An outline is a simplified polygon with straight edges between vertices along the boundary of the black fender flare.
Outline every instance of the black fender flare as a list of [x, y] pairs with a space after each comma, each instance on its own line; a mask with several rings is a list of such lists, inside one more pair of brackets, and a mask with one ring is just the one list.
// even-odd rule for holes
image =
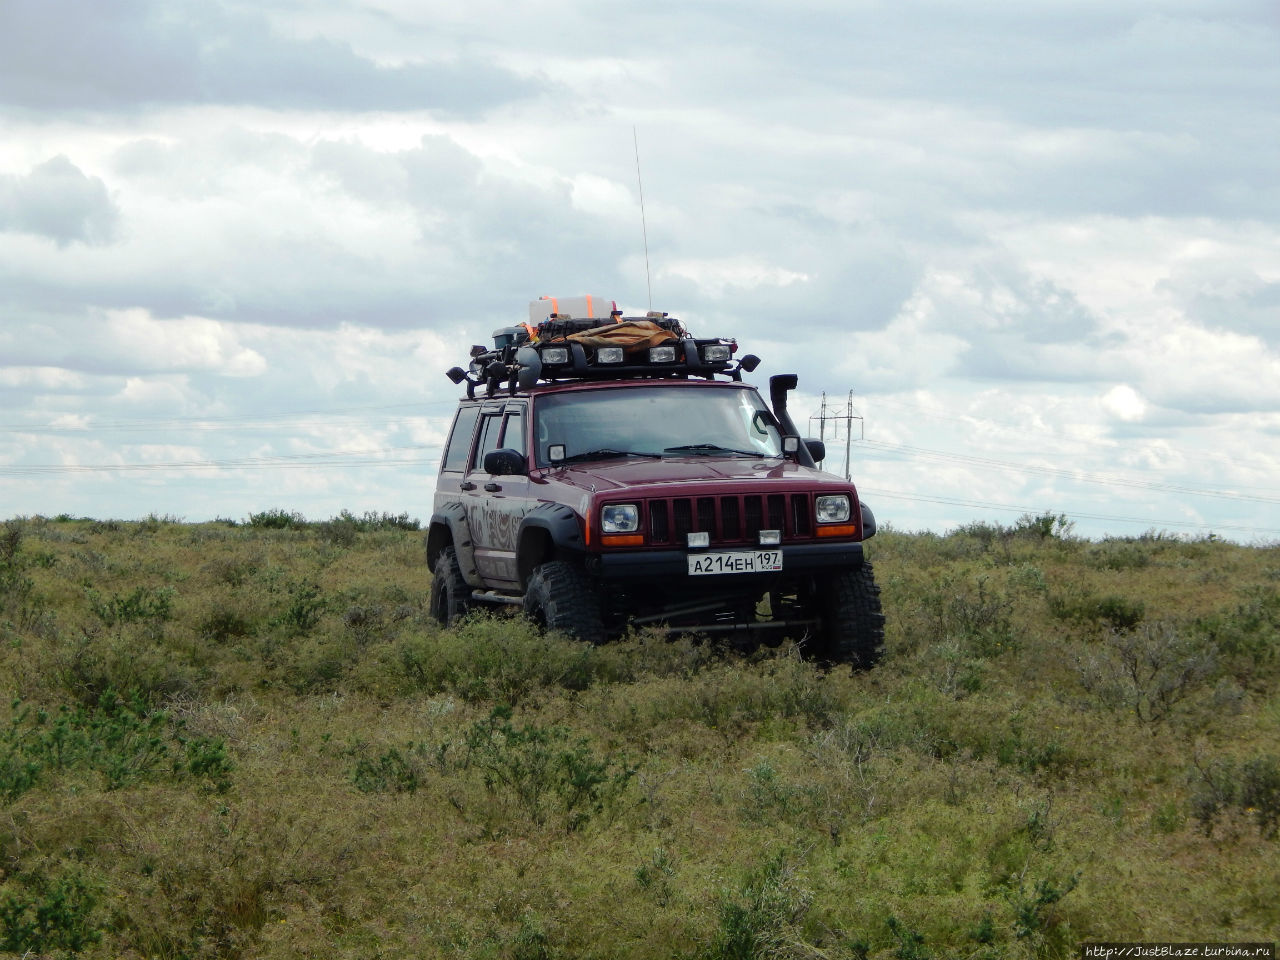
[[483, 586], [475, 560], [474, 545], [465, 509], [461, 503], [449, 503], [432, 515], [426, 542], [426, 554], [428, 567], [433, 570], [440, 553], [448, 546], [453, 546], [455, 551], [463, 578], [469, 586], [478, 588]]
[[541, 563], [551, 559], [568, 559], [583, 554], [586, 548], [581, 517], [570, 507], [561, 503], [544, 502], [539, 504], [522, 519], [517, 536], [517, 569], [522, 589], [526, 587], [533, 570]]
[[862, 534], [863, 540], [869, 539], [875, 535], [877, 530], [877, 524], [873, 513], [871, 509], [866, 503], [859, 500], [859, 504], [862, 518]]

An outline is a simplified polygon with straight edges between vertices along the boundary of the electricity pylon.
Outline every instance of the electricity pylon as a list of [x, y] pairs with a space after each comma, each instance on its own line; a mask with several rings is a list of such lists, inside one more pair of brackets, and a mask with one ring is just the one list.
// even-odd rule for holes
[[837, 408], [829, 408], [826, 393], [822, 393], [821, 409], [819, 414], [810, 416], [811, 432], [813, 420], [819, 420], [819, 439], [825, 443], [826, 421], [833, 421], [833, 440], [838, 440], [839, 425], [842, 421], [845, 426], [846, 455], [845, 460], [845, 480], [851, 480], [850, 463], [851, 457], [852, 427], [855, 420], [859, 423], [860, 440], [865, 439], [865, 425], [864, 418], [855, 412], [852, 400], [853, 394], [852, 389], [848, 395], [845, 412], [839, 412]]

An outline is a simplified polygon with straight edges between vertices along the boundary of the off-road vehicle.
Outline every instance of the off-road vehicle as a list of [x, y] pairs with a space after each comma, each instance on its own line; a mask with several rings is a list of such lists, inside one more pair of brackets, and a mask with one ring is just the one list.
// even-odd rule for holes
[[474, 346], [469, 367], [449, 370], [450, 379], [466, 388], [443, 453], [427, 540], [432, 615], [446, 625], [480, 604], [518, 604], [539, 624], [597, 644], [623, 631], [629, 623], [711, 635], [726, 634], [741, 648], [794, 636], [811, 659], [868, 668], [882, 656], [884, 623], [876, 584], [862, 542], [875, 533], [875, 521], [850, 482], [815, 467], [825, 454], [820, 441], [802, 439], [786, 409], [795, 374], [770, 378], [770, 406], [741, 377], [760, 363], [753, 355], [738, 357], [735, 339], [694, 339], [679, 321], [658, 312], [630, 319], [600, 297], [557, 301], [535, 300], [529, 323], [494, 332], [494, 347]]

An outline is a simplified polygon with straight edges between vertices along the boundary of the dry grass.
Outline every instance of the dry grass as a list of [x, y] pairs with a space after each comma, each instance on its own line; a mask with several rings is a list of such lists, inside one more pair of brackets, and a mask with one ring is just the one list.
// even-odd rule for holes
[[[1095, 544], [1028, 529], [973, 528], [945, 537], [883, 532], [872, 545], [889, 617], [889, 655], [872, 674], [819, 673], [788, 648], [744, 660], [705, 645], [642, 634], [600, 649], [538, 635], [517, 618], [481, 618], [448, 632], [427, 621], [421, 534], [394, 524], [189, 525], [161, 520], [122, 522], [9, 520], [0, 539], [0, 676], [8, 679], [0, 732], [0, 946], [20, 956], [201, 957], [1069, 957], [1083, 940], [1268, 940], [1280, 926], [1280, 858], [1267, 819], [1270, 762], [1280, 761], [1279, 549], [1154, 537]], [[1157, 664], [1150, 676], [1131, 667], [1133, 649]]]

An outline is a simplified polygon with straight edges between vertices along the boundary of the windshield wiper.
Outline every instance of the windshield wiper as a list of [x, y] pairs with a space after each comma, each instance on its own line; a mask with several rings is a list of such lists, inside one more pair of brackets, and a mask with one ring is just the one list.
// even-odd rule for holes
[[582, 462], [580, 461], [625, 457], [661, 458], [661, 454], [645, 452], [619, 450], [611, 448], [602, 448], [596, 450], [580, 453], [565, 458], [558, 463]]
[[778, 456], [765, 454], [758, 451], [747, 451], [729, 448], [710, 443], [699, 443], [682, 445], [665, 448], [663, 453], [683, 453], [699, 455], [724, 455], [724, 454], [762, 458], [769, 456]]

